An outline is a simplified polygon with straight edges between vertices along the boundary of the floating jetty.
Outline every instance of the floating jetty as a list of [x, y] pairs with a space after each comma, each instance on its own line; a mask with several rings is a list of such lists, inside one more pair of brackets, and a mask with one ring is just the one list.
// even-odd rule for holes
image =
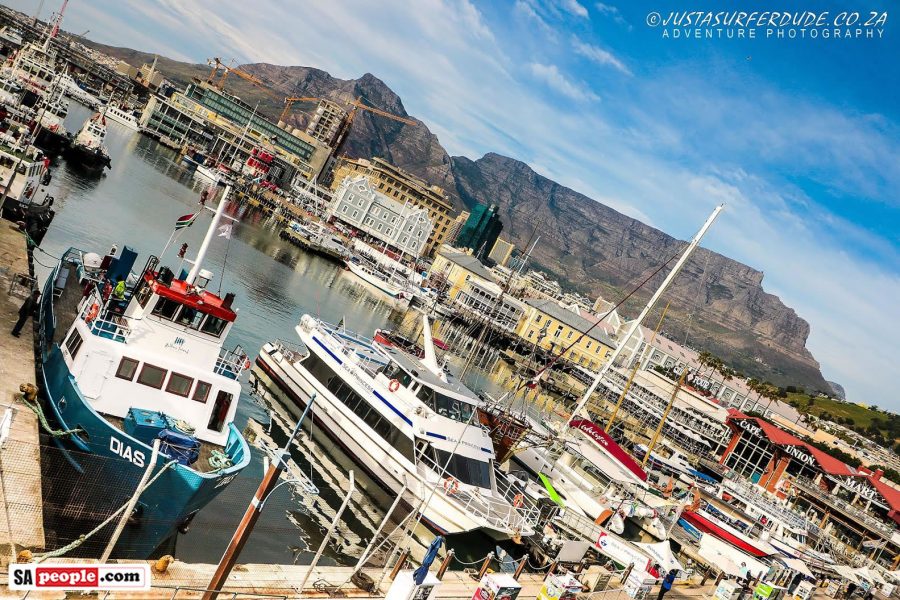
[[39, 429], [36, 415], [20, 398], [19, 385], [25, 383], [35, 384], [33, 320], [29, 320], [17, 338], [10, 333], [18, 317], [19, 308], [34, 288], [34, 273], [27, 250], [25, 234], [9, 221], [0, 220], [0, 326], [3, 342], [0, 346], [0, 443], [0, 565], [7, 564], [9, 557], [22, 549], [41, 550], [46, 546], [43, 522]]

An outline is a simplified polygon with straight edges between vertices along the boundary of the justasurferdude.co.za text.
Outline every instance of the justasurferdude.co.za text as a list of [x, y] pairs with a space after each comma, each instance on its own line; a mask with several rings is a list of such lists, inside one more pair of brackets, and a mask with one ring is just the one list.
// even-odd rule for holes
[[647, 23], [653, 27], [686, 27], [707, 28], [714, 27], [760, 29], [770, 28], [774, 29], [783, 28], [883, 28], [888, 21], [888, 13], [884, 11], [844, 11], [836, 12], [824, 11], [820, 12], [808, 11], [673, 11], [664, 16], [654, 12], [648, 14]]

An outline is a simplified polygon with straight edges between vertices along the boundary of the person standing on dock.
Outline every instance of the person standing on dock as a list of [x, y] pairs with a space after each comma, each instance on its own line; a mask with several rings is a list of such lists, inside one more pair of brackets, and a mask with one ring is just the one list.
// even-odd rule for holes
[[676, 572], [674, 569], [670, 569], [666, 574], [662, 581], [657, 599], [658, 600], [663, 600], [666, 593], [670, 591], [674, 582], [676, 576]]
[[19, 317], [11, 333], [15, 337], [19, 337], [21, 330], [29, 317], [33, 317], [35, 315], [38, 304], [40, 293], [38, 290], [34, 290], [32, 294], [24, 301], [19, 310]]

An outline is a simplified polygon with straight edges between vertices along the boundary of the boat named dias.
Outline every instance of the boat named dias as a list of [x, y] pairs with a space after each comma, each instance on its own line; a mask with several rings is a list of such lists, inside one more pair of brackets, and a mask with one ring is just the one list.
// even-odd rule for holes
[[101, 113], [95, 113], [81, 128], [66, 151], [67, 159], [78, 164], [87, 170], [98, 172], [111, 166], [110, 158], [105, 143], [105, 139], [107, 131], [105, 116]]
[[441, 535], [480, 530], [498, 540], [532, 535], [537, 530], [538, 508], [496, 467], [490, 435], [479, 423], [477, 413], [479, 401], [472, 391], [438, 365], [426, 316], [424, 331], [424, 358], [420, 359], [396, 347], [382, 345], [338, 327], [330, 325], [305, 314], [296, 329], [305, 351], [288, 350], [286, 342], [265, 343], [252, 370], [259, 383], [303, 408], [315, 394], [314, 417], [328, 434], [382, 486], [396, 495], [403, 491], [403, 501], [422, 515], [423, 522]]
[[225, 189], [189, 275], [177, 277], [152, 255], [138, 274], [131, 273], [138, 255], [127, 246], [117, 257], [112, 250], [106, 257], [71, 249], [61, 258], [46, 282], [40, 308], [39, 347], [45, 410], [59, 429], [51, 433], [67, 459], [60, 468], [75, 468], [71, 476], [56, 470], [48, 476], [66, 483], [53, 487], [60, 506], [84, 506], [66, 518], [73, 527], [92, 529], [78, 520], [95, 522], [114, 515], [137, 493], [137, 503], [116, 543], [111, 536], [114, 525], [101, 529], [96, 536], [120, 558], [146, 558], [178, 529], [184, 530], [195, 514], [217, 496], [251, 461], [247, 443], [233, 423], [240, 391], [239, 377], [251, 363], [239, 346], [229, 352], [223, 345], [236, 319], [231, 292], [222, 298], [207, 289], [212, 273], [200, 267], [222, 216], [230, 188]]

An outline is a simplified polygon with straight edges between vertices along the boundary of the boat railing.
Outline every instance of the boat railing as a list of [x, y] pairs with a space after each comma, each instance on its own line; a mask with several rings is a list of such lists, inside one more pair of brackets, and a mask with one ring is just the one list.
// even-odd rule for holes
[[79, 316], [85, 323], [90, 333], [96, 336], [122, 343], [127, 343], [128, 338], [132, 335], [133, 331], [126, 317], [111, 312], [105, 308], [101, 308], [97, 302], [83, 301]]
[[275, 339], [272, 343], [275, 347], [277, 351], [281, 353], [291, 364], [303, 361], [309, 354], [309, 350], [303, 345], [279, 339]]
[[251, 366], [251, 362], [247, 354], [243, 352], [239, 345], [233, 350], [228, 350], [221, 347], [214, 369], [214, 373], [235, 380], [237, 380], [243, 372]]

